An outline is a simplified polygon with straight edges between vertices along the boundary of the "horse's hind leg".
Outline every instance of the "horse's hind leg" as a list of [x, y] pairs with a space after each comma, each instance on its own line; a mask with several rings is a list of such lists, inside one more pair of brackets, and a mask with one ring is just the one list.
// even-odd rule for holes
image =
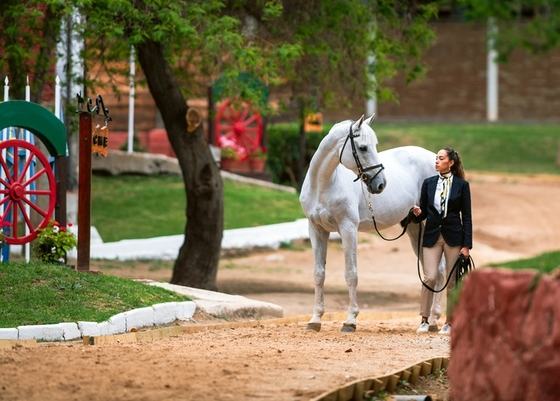
[[313, 315], [306, 328], [308, 330], [320, 331], [321, 327], [321, 319], [325, 311], [324, 300], [324, 290], [325, 274], [326, 258], [329, 235], [329, 232], [319, 227], [315, 227], [310, 224], [309, 233], [314, 255], [314, 282], [315, 286], [314, 305]]

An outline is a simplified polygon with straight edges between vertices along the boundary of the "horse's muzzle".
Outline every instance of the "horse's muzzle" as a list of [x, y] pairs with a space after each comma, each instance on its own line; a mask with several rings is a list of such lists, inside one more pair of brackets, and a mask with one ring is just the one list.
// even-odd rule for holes
[[367, 190], [372, 194], [379, 194], [383, 192], [386, 186], [386, 180], [378, 176], [376, 177], [372, 177], [367, 184]]

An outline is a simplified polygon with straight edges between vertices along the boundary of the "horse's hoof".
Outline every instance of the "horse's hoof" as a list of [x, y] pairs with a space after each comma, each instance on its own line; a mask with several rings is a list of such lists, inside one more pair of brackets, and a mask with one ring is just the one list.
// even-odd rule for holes
[[341, 331], [342, 332], [355, 332], [356, 330], [356, 324], [350, 324], [344, 323], [342, 328]]
[[319, 332], [321, 328], [321, 323], [308, 323], [306, 329], [306, 330], [310, 330], [314, 331]]

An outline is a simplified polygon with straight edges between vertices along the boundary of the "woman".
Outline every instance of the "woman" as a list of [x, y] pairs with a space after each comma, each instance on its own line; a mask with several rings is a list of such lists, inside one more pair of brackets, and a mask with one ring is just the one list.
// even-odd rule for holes
[[[447, 277], [460, 254], [468, 258], [472, 243], [472, 224], [470, 187], [465, 178], [463, 167], [459, 153], [448, 147], [439, 151], [436, 156], [435, 169], [439, 174], [424, 180], [421, 191], [420, 205], [415, 205], [411, 211], [421, 220], [426, 219], [423, 241], [424, 281], [429, 287], [434, 289], [439, 265], [443, 254], [445, 256]], [[433, 293], [423, 285], [421, 292], [421, 303], [420, 312], [422, 319], [418, 333], [428, 332], [429, 328], [428, 318], [432, 304]], [[451, 312], [448, 306], [446, 321], [439, 333], [449, 335], [451, 331]], [[449, 291], [455, 287], [455, 273], [449, 280], [447, 296], [449, 306]]]

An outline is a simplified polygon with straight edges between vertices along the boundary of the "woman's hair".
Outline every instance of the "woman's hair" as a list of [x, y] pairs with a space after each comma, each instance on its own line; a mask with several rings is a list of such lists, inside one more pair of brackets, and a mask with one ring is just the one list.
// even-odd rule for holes
[[462, 179], [465, 179], [465, 174], [461, 159], [459, 153], [452, 148], [448, 147], [442, 149], [446, 151], [449, 159], [454, 161], [454, 163], [451, 168], [451, 172], [456, 176]]

